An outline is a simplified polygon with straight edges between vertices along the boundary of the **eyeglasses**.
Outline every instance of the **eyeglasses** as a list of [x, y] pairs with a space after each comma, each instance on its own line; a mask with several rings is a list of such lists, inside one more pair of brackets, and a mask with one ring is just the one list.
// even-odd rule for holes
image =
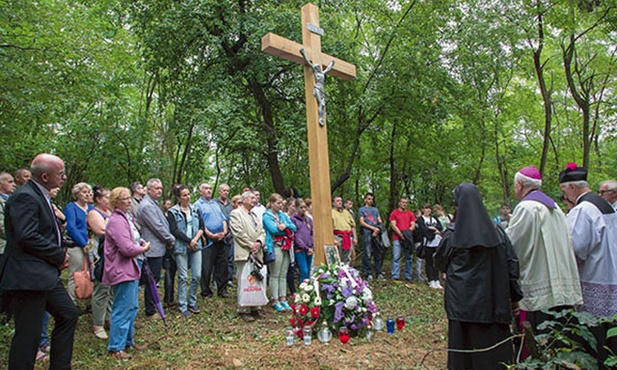
[[612, 189], [608, 190], [600, 190], [599, 193], [600, 195], [604, 195], [604, 194], [613, 192], [617, 189]]

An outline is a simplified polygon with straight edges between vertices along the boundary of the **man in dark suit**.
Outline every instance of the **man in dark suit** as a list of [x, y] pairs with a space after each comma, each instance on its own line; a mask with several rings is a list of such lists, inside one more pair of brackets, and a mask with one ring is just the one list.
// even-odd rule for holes
[[49, 198], [49, 190], [60, 186], [65, 182], [64, 163], [59, 157], [48, 154], [40, 154], [32, 161], [31, 168], [32, 178], [8, 199], [5, 209], [5, 223], [7, 243], [3, 258], [0, 262], [0, 287], [8, 299], [15, 323], [15, 331], [9, 356], [9, 369], [32, 369], [34, 365], [44, 312], [48, 312], [54, 317], [55, 325], [52, 334], [50, 358], [50, 369], [71, 369], [74, 332], [77, 324], [78, 312], [62, 284], [60, 277], [60, 271], [68, 266], [68, 256], [61, 245], [61, 235]]

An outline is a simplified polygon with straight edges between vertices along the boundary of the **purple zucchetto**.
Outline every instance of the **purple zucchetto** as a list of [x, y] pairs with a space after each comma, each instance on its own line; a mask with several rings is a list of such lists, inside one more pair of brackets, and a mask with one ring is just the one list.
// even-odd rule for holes
[[542, 178], [541, 174], [538, 169], [534, 166], [527, 166], [518, 171], [520, 172], [519, 173], [529, 178], [536, 180], [542, 180]]

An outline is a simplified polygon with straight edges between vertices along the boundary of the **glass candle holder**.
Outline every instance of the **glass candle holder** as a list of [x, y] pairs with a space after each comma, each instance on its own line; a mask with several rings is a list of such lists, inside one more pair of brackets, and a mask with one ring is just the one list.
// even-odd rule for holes
[[286, 341], [286, 345], [289, 346], [293, 346], [295, 341], [295, 333], [293, 327], [290, 326], [285, 329]]
[[347, 328], [348, 327], [341, 327], [338, 332], [339, 340], [340, 340], [342, 344], [346, 344], [349, 340], [350, 338], [350, 334]]
[[318, 331], [317, 336], [320, 342], [324, 343], [328, 343], [332, 338], [332, 333], [326, 322], [324, 322], [321, 329]]
[[393, 334], [394, 332], [395, 326], [395, 322], [392, 318], [388, 318], [386, 322], [387, 332], [389, 334]]
[[396, 318], [396, 326], [399, 331], [403, 329], [405, 325], [405, 320], [404, 316], [401, 315]]
[[312, 342], [312, 329], [311, 327], [307, 325], [308, 326], [304, 326], [303, 331], [303, 341], [305, 345], [310, 345]]
[[384, 323], [382, 318], [378, 316], [374, 318], [373, 323], [373, 329], [377, 331], [379, 331], [383, 330], [384, 326]]

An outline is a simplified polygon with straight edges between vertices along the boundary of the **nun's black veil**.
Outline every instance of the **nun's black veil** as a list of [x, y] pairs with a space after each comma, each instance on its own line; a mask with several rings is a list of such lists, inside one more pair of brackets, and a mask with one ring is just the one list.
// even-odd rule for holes
[[458, 248], [470, 248], [478, 246], [489, 247], [500, 245], [503, 241], [496, 229], [494, 223], [489, 216], [483, 204], [481, 195], [477, 188], [472, 183], [462, 183], [454, 189], [454, 201], [457, 206], [457, 213], [455, 226], [451, 241], [452, 246]]

